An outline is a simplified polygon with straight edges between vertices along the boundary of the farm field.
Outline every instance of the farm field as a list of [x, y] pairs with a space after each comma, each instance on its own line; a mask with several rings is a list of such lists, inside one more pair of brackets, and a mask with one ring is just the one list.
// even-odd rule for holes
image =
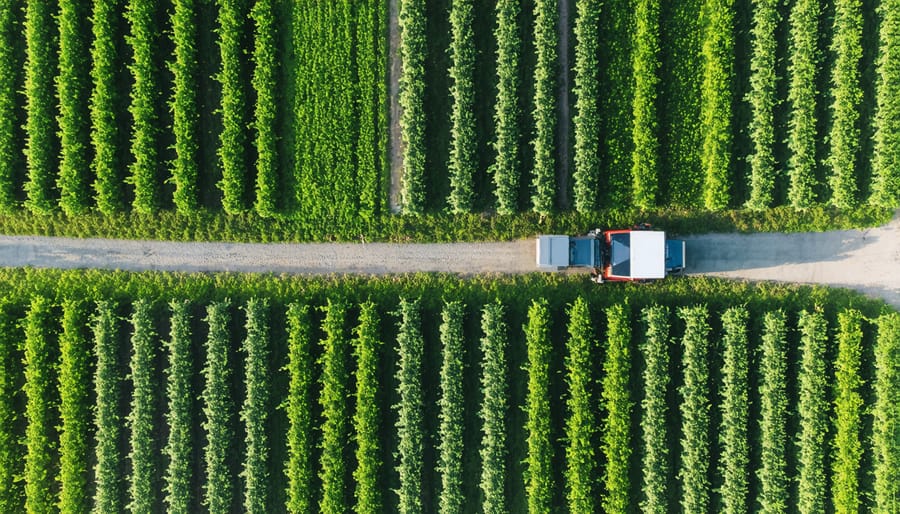
[[465, 280], [443, 275], [318, 279], [266, 275], [142, 273], [0, 269], [0, 403], [0, 503], [5, 511], [59, 506], [70, 513], [96, 505], [106, 512], [134, 508], [156, 511], [334, 512], [458, 508], [466, 512], [562, 509], [620, 511], [623, 506], [690, 510], [803, 504], [813, 510], [889, 508], [897, 493], [897, 396], [900, 392], [900, 316], [883, 304], [842, 290], [687, 279], [602, 289], [579, 278], [557, 275], [489, 276]]
[[[0, 230], [11, 233], [234, 240], [428, 239], [435, 228], [490, 224], [492, 230], [444, 230], [436, 239], [516, 238], [559, 225], [574, 233], [601, 220], [671, 216], [698, 230], [714, 230], [719, 222], [731, 229], [793, 230], [797, 211], [806, 227], [821, 229], [875, 224], [900, 204], [898, 97], [898, 10], [891, 0], [819, 4], [810, 0], [788, 3], [700, 0], [669, 5], [653, 0], [598, 2], [594, 0], [551, 1], [399, 0], [399, 53], [388, 55], [388, 8], [384, 0], [313, 2], [171, 0], [166, 2], [39, 2], [22, 0], [0, 10], [0, 64]], [[388, 63], [400, 60], [399, 117], [389, 116]], [[401, 217], [390, 213], [391, 187], [399, 191]], [[400, 144], [400, 163], [390, 163], [390, 146]], [[559, 93], [560, 70], [567, 69], [568, 87]], [[400, 141], [390, 141], [391, 124], [399, 125]], [[391, 185], [393, 167], [401, 167], [400, 180]]]

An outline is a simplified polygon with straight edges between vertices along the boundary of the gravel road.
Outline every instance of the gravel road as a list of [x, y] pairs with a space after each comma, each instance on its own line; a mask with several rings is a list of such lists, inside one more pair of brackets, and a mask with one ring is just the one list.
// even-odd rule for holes
[[[264, 244], [200, 243], [56, 238], [20, 236], [0, 236], [0, 266], [72, 268], [95, 268], [133, 270], [265, 272], [322, 274], [343, 273], [374, 274], [411, 272], [496, 273], [527, 273], [535, 270], [535, 245], [533, 240], [499, 243], [413, 244], [368, 243], [320, 244]], [[900, 309], [900, 217], [899, 213], [889, 225], [863, 231], [857, 230], [791, 234], [710, 234], [687, 237], [688, 273], [744, 279], [823, 284], [851, 288], [883, 299]]]

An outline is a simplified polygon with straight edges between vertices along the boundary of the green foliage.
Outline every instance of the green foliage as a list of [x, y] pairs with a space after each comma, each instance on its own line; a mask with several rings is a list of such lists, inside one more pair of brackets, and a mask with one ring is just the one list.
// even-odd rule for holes
[[787, 407], [786, 384], [787, 359], [785, 338], [787, 331], [784, 311], [767, 312], [763, 319], [763, 333], [761, 347], [760, 375], [761, 379], [759, 393], [761, 405], [759, 428], [761, 444], [761, 467], [757, 473], [760, 484], [760, 492], [757, 501], [760, 511], [766, 513], [786, 512], [788, 496], [788, 478], [786, 472], [786, 437]]
[[11, 306], [5, 302], [0, 305], [0, 511], [11, 512], [21, 509], [24, 502], [24, 492], [21, 483], [15, 480], [21, 473], [23, 459], [17, 426], [21, 416], [17, 409], [17, 397], [20, 393], [18, 386], [21, 375], [20, 368], [14, 357], [19, 343], [22, 339], [16, 316], [11, 312]]
[[212, 512], [224, 512], [231, 510], [234, 497], [234, 481], [228, 464], [230, 455], [235, 449], [234, 415], [235, 403], [231, 396], [229, 385], [233, 376], [232, 366], [229, 362], [230, 335], [229, 331], [230, 315], [230, 303], [226, 300], [208, 305], [205, 321], [209, 328], [206, 343], [206, 362], [203, 370], [204, 384], [202, 397], [204, 417], [203, 428], [206, 436], [205, 459], [206, 481], [204, 491], [204, 505]]
[[350, 216], [370, 222], [381, 213], [386, 200], [385, 189], [385, 177], [389, 167], [387, 155], [388, 137], [388, 97], [385, 73], [387, 66], [387, 45], [384, 38], [388, 16], [387, 3], [379, 0], [370, 0], [357, 3], [356, 47], [356, 64], [358, 84], [359, 132], [356, 146], [357, 166], [355, 178], [359, 206]]
[[491, 170], [496, 188], [497, 210], [498, 214], [514, 214], [518, 209], [518, 195], [520, 179], [519, 142], [519, 110], [518, 106], [520, 57], [522, 44], [520, 37], [518, 20], [520, 8], [519, 0], [498, 0], [496, 10], [497, 23], [494, 34], [497, 44], [497, 97], [494, 116], [496, 135], [494, 142], [496, 158]]
[[108, 300], [97, 301], [97, 310], [93, 319], [94, 351], [96, 366], [93, 383], [96, 394], [95, 420], [96, 432], [96, 462], [94, 470], [94, 479], [96, 486], [93, 502], [93, 507], [96, 512], [123, 512], [125, 508], [125, 458], [121, 450], [124, 432], [124, 423], [119, 411], [123, 400], [123, 381], [124, 371], [118, 355], [121, 342], [119, 332], [119, 322], [116, 312], [117, 307], [115, 302]]
[[403, 212], [416, 215], [423, 213], [425, 206], [425, 109], [424, 102], [425, 82], [426, 26], [425, 0], [400, 0], [398, 19], [400, 34], [399, 48], [401, 67], [399, 81], [400, 128], [403, 151], [402, 159], [401, 198]]
[[553, 450], [551, 430], [550, 385], [550, 357], [552, 346], [550, 330], [550, 314], [547, 301], [542, 299], [532, 301], [528, 314], [528, 321], [525, 327], [526, 342], [528, 354], [528, 390], [526, 403], [528, 416], [526, 424], [528, 451], [526, 478], [526, 488], [528, 496], [528, 511], [533, 514], [550, 512], [553, 504]]
[[357, 448], [356, 453], [357, 468], [354, 470], [353, 477], [356, 483], [356, 504], [353, 510], [358, 513], [376, 513], [382, 510], [381, 492], [379, 485], [379, 475], [382, 465], [382, 460], [379, 439], [379, 431], [381, 424], [381, 414], [377, 399], [379, 391], [378, 375], [381, 329], [377, 307], [375, 303], [368, 301], [361, 305], [359, 319], [354, 342], [354, 353], [357, 365], [356, 376], [356, 411], [354, 417], [355, 436]]
[[854, 513], [859, 511], [860, 503], [860, 491], [858, 476], [862, 454], [861, 436], [863, 400], [861, 393], [862, 381], [859, 374], [860, 370], [862, 349], [862, 314], [853, 308], [839, 312], [838, 318], [837, 345], [837, 355], [835, 363], [835, 377], [833, 458], [831, 462], [832, 482], [832, 500], [836, 513]]
[[730, 170], [732, 147], [732, 111], [734, 72], [734, 25], [735, 9], [733, 0], [705, 0], [701, 10], [703, 79], [701, 86], [700, 117], [700, 128], [702, 140], [701, 166], [704, 172], [704, 204], [707, 209], [718, 210], [725, 208], [729, 203], [731, 182]]
[[819, 58], [817, 47], [820, 11], [819, 0], [798, 0], [792, 8], [790, 16], [790, 60], [789, 71], [790, 77], [788, 93], [790, 108], [788, 147], [791, 153], [788, 163], [790, 182], [788, 193], [788, 199], [791, 206], [798, 210], [808, 208], [815, 200], [816, 170], [817, 166], [816, 153], [816, 96], [816, 81]]
[[707, 322], [708, 312], [704, 304], [691, 307], [680, 307], [678, 313], [686, 325], [682, 343], [683, 349], [682, 366], [684, 381], [679, 391], [682, 401], [680, 408], [682, 423], [681, 454], [679, 475], [682, 485], [681, 505], [684, 512], [705, 512], [709, 505], [710, 486], [708, 477], [709, 459], [709, 409], [710, 405], [708, 352], [709, 326]]
[[171, 19], [174, 50], [174, 59], [170, 64], [170, 69], [173, 76], [173, 92], [170, 106], [173, 116], [173, 129], [175, 140], [175, 159], [173, 163], [171, 180], [175, 185], [173, 200], [176, 210], [181, 213], [190, 214], [200, 207], [200, 192], [198, 187], [200, 148], [200, 113], [199, 66], [197, 41], [199, 33], [197, 21], [199, 6], [194, 0], [175, 0]]
[[553, 210], [557, 187], [555, 166], [557, 109], [556, 101], [557, 91], [556, 79], [558, 62], [557, 52], [558, 40], [557, 32], [558, 8], [556, 0], [536, 0], [534, 6], [534, 40], [537, 57], [534, 80], [534, 110], [535, 134], [532, 142], [534, 149], [533, 194], [531, 199], [534, 212], [544, 215], [548, 214]]
[[774, 148], [775, 141], [774, 112], [776, 105], [776, 52], [777, 48], [776, 33], [780, 19], [777, 0], [755, 0], [754, 5], [752, 35], [752, 53], [750, 63], [750, 90], [746, 96], [751, 108], [751, 118], [749, 122], [749, 132], [753, 147], [752, 153], [747, 157], [750, 166], [749, 189], [749, 198], [745, 207], [754, 210], [762, 210], [772, 206], [776, 175]]
[[59, 370], [60, 414], [61, 425], [59, 437], [60, 461], [59, 479], [60, 487], [58, 508], [62, 513], [88, 513], [91, 505], [88, 487], [91, 455], [89, 430], [91, 414], [90, 391], [90, 354], [85, 327], [88, 316], [86, 303], [81, 300], [66, 300], [63, 305], [62, 333], [60, 339], [60, 365]]
[[474, 199], [473, 178], [478, 164], [476, 152], [478, 142], [476, 133], [475, 104], [475, 69], [476, 53], [474, 41], [474, 9], [473, 0], [456, 0], [451, 3], [450, 18], [452, 37], [449, 50], [451, 59], [449, 74], [453, 82], [450, 89], [451, 101], [450, 157], [448, 164], [451, 191], [448, 200], [452, 213], [472, 212]]
[[722, 314], [723, 335], [721, 344], [723, 357], [722, 372], [721, 401], [719, 408], [721, 415], [719, 438], [723, 482], [719, 492], [722, 500], [721, 511], [730, 514], [747, 512], [749, 457], [748, 426], [749, 422], [748, 372], [749, 366], [747, 325], [749, 316], [745, 307], [731, 307]]
[[8, 63], [0, 69], [0, 112], [5, 113], [0, 119], [0, 212], [13, 212], [17, 205], [16, 192], [19, 186], [15, 171], [19, 166], [21, 147], [19, 137], [15, 110], [19, 103], [19, 73], [11, 63], [15, 62], [15, 44], [20, 28], [18, 24], [18, 11], [21, 6], [17, 3], [5, 3], [0, 6], [0, 63]]
[[440, 511], [447, 514], [461, 512], [465, 499], [463, 491], [464, 480], [463, 467], [463, 430], [466, 405], [463, 391], [465, 378], [463, 359], [466, 340], [463, 331], [465, 305], [460, 301], [446, 302], [442, 312], [442, 320], [440, 331], [443, 357], [440, 378], [441, 387], [439, 445], [440, 458], [438, 468], [441, 475], [441, 488], [439, 504]]
[[59, 75], [57, 79], [59, 98], [59, 122], [61, 142], [61, 154], [57, 184], [60, 192], [60, 205], [66, 214], [78, 214], [86, 211], [90, 203], [88, 184], [90, 165], [89, 77], [83, 72], [90, 67], [89, 40], [87, 36], [87, 3], [82, 0], [60, 0], [59, 5]]
[[636, 3], [632, 0], [605, 0], [600, 8], [599, 29], [600, 67], [598, 71], [600, 107], [598, 111], [600, 146], [599, 204], [605, 208], [619, 209], [630, 206], [633, 181], [632, 170], [634, 145], [633, 136], [633, 118], [635, 79], [633, 72], [633, 55], [635, 46], [636, 14]]
[[870, 203], [881, 206], [894, 208], [900, 205], [900, 0], [883, 0], [877, 5], [880, 16], [879, 33], [880, 48], [877, 61], [876, 114], [874, 125], [874, 138], [873, 177]]
[[667, 443], [667, 391], [670, 380], [669, 365], [669, 310], [666, 306], [654, 305], [642, 309], [642, 320], [646, 327], [645, 338], [641, 344], [641, 351], [645, 365], [643, 376], [644, 397], [641, 403], [643, 414], [641, 420], [641, 431], [643, 438], [643, 500], [640, 505], [643, 512], [661, 514], [668, 512], [669, 447]]
[[378, 14], [385, 4], [376, 0], [328, 2], [302, 0], [293, 2], [293, 64], [295, 71], [284, 91], [293, 89], [294, 103], [293, 129], [294, 175], [291, 179], [296, 216], [310, 225], [324, 228], [349, 223], [367, 223], [380, 212], [385, 192], [382, 172], [388, 167], [383, 160], [387, 149], [386, 104], [386, 15]]
[[29, 513], [51, 513], [55, 511], [54, 483], [54, 464], [56, 453], [55, 433], [51, 409], [54, 407], [53, 382], [52, 376], [54, 366], [51, 348], [54, 331], [51, 325], [55, 317], [51, 301], [45, 297], [33, 297], [24, 323], [25, 341], [24, 345], [25, 391], [26, 402], [25, 417], [27, 424], [25, 435], [26, 450], [24, 479], [25, 485], [25, 510]]
[[132, 395], [130, 412], [127, 419], [130, 427], [130, 449], [129, 458], [131, 465], [129, 511], [135, 513], [154, 512], [156, 484], [154, 483], [157, 464], [154, 453], [155, 445], [155, 389], [153, 363], [155, 356], [155, 337], [150, 302], [139, 298], [134, 304], [131, 322], [133, 329], [131, 340], [132, 350], [130, 366], [132, 386]]
[[632, 404], [629, 385], [630, 377], [630, 346], [631, 342], [630, 311], [627, 303], [620, 303], [609, 308], [606, 312], [608, 320], [606, 354], [602, 387], [602, 404], [607, 416], [604, 421], [603, 436], [603, 451], [605, 458], [605, 493], [602, 499], [603, 509], [607, 512], [623, 512], [629, 507], [629, 461], [631, 453], [631, 414]]
[[162, 129], [157, 105], [163, 100], [161, 74], [156, 63], [159, 43], [157, 39], [159, 34], [157, 2], [147, 0], [127, 0], [126, 17], [130, 26], [130, 33], [127, 39], [132, 51], [132, 60], [130, 68], [134, 80], [131, 92], [131, 103], [129, 109], [133, 119], [131, 150], [133, 160], [129, 168], [130, 175], [128, 180], [134, 187], [133, 209], [138, 212], [153, 213], [161, 207], [160, 168], [160, 134]]
[[[659, 174], [654, 183], [646, 184], [647, 200], [643, 204], [635, 201], [636, 206], [646, 205], [651, 206], [665, 204], [696, 207], [704, 206], [703, 187], [705, 180], [701, 159], [703, 144], [701, 132], [701, 91], [703, 62], [701, 58], [701, 35], [703, 27], [700, 22], [703, 0], [681, 0], [677, 2], [661, 2], [662, 11], [660, 21], [662, 70], [659, 96], [661, 163]], [[639, 197], [635, 187], [635, 200]]]
[[27, 196], [24, 207], [36, 214], [48, 214], [54, 210], [54, 179], [57, 166], [57, 147], [55, 111], [55, 93], [54, 80], [56, 68], [56, 46], [54, 12], [53, 4], [43, 0], [26, 0], [25, 16], [26, 62], [25, 92], [27, 117], [25, 126], [26, 138], [25, 148], [27, 179], [24, 188]]
[[91, 142], [94, 152], [94, 159], [91, 165], [95, 180], [93, 185], [97, 210], [104, 215], [111, 215], [124, 209], [121, 172], [119, 119], [117, 115], [119, 98], [119, 79], [117, 72], [119, 65], [119, 42], [116, 36], [118, 27], [115, 21], [119, 15], [119, 1], [94, 0], [92, 16], [93, 43], [91, 49], [91, 77], [93, 84], [90, 100]]
[[[574, 147], [574, 162], [573, 179], [574, 203], [576, 211], [584, 213], [599, 208], [600, 170], [599, 145], [600, 139], [600, 116], [599, 112], [600, 90], [598, 76], [600, 49], [599, 38], [600, 0], [577, 0], [576, 5], [576, 17], [574, 30], [575, 44], [574, 84], [575, 112], [573, 119], [575, 140]], [[635, 205], [641, 205], [640, 201], [635, 201]]]
[[256, 99], [254, 122], [256, 133], [257, 167], [255, 210], [262, 216], [272, 216], [277, 210], [278, 180], [278, 165], [276, 123], [278, 87], [277, 75], [275, 0], [256, 0], [250, 15], [255, 24], [255, 36], [253, 56], [254, 65], [252, 83]]
[[321, 371], [321, 390], [319, 401], [322, 410], [321, 443], [321, 467], [319, 475], [322, 485], [322, 494], [318, 509], [325, 514], [344, 512], [348, 503], [346, 491], [347, 459], [344, 450], [350, 439], [348, 398], [349, 394], [348, 343], [344, 328], [346, 313], [346, 306], [342, 301], [329, 299], [327, 306], [323, 308], [326, 315], [321, 327], [325, 337], [321, 342], [322, 352], [320, 359]]
[[311, 396], [314, 381], [312, 368], [310, 324], [308, 307], [304, 304], [292, 303], [287, 308], [289, 359], [287, 369], [289, 376], [289, 387], [286, 411], [289, 424], [287, 436], [289, 456], [286, 473], [288, 477], [287, 511], [296, 514], [303, 514], [312, 510], [314, 502], [313, 479], [314, 481], [313, 460], [309, 450], [313, 445], [313, 422]]
[[268, 455], [270, 451], [268, 414], [272, 396], [269, 363], [270, 359], [268, 317], [269, 305], [267, 299], [250, 298], [245, 305], [247, 335], [242, 348], [246, 355], [244, 379], [245, 383], [245, 395], [240, 417], [244, 425], [246, 450], [241, 476], [244, 482], [244, 494], [243, 503], [244, 511], [250, 513], [264, 513], [269, 511], [269, 496]]
[[244, 75], [242, 37], [247, 16], [245, 0], [215, 0], [218, 7], [218, 43], [221, 54], [221, 67], [216, 78], [221, 85], [221, 111], [223, 128], [220, 134], [217, 152], [222, 172], [222, 177], [217, 186], [222, 192], [222, 207], [227, 214], [234, 214], [242, 212], [246, 209], [245, 200], [247, 181], [246, 171], [249, 164], [247, 156], [247, 99]]
[[398, 413], [397, 429], [399, 461], [396, 468], [400, 479], [400, 487], [397, 491], [399, 498], [399, 512], [408, 514], [421, 512], [423, 453], [424, 444], [423, 423], [423, 395], [421, 387], [421, 373], [424, 342], [421, 331], [418, 300], [401, 298], [397, 314], [400, 318], [398, 325], [397, 348], [399, 357], [397, 374], [399, 402], [394, 406]]
[[860, 63], [863, 51], [862, 44], [863, 30], [862, 5], [860, 0], [840, 0], [835, 2], [834, 33], [832, 47], [835, 57], [832, 80], [834, 86], [831, 92], [833, 99], [832, 107], [833, 119], [830, 136], [830, 150], [829, 163], [831, 170], [829, 180], [832, 192], [830, 203], [840, 208], [850, 208], [856, 204], [857, 180], [856, 167], [860, 146], [859, 112], [863, 98], [860, 80]]
[[660, 0], [640, 0], [636, 2], [634, 46], [632, 65], [635, 84], [632, 114], [633, 113], [632, 137], [634, 146], [631, 172], [634, 184], [634, 205], [643, 208], [650, 208], [654, 206], [659, 170], [658, 156], [659, 152], [658, 130], [657, 97], [660, 64], [659, 55], [659, 26]]
[[481, 325], [483, 335], [481, 345], [483, 354], [481, 384], [483, 395], [480, 416], [483, 422], [480, 453], [482, 462], [482, 469], [480, 485], [483, 493], [483, 513], [488, 514], [502, 514], [508, 509], [504, 491], [507, 470], [505, 464], [507, 453], [507, 429], [506, 418], [509, 399], [507, 369], [507, 326], [504, 320], [505, 312], [504, 306], [498, 301], [487, 304], [483, 307]]
[[872, 445], [874, 456], [874, 488], [875, 512], [888, 513], [895, 511], [900, 501], [900, 314], [895, 312], [883, 315], [877, 319], [878, 333], [875, 349], [875, 374], [874, 385], [875, 397], [873, 411], [873, 430]]
[[826, 367], [827, 324], [821, 310], [811, 311], [803, 310], [800, 315], [798, 326], [801, 337], [801, 357], [799, 383], [800, 395], [798, 405], [798, 411], [800, 419], [800, 431], [796, 441], [799, 452], [798, 479], [799, 498], [798, 505], [800, 511], [808, 513], [823, 512], [826, 504], [827, 492], [825, 469], [825, 459], [827, 452], [825, 441], [828, 430], [828, 407], [826, 397], [827, 378]]
[[567, 503], [571, 512], [590, 512], [594, 509], [596, 492], [593, 486], [593, 478], [596, 466], [592, 440], [595, 430], [595, 423], [591, 396], [593, 377], [591, 356], [595, 342], [588, 304], [583, 297], [577, 297], [569, 309], [567, 352], [565, 360], [565, 369], [568, 392], [566, 399], [568, 416], [565, 429], [566, 439], [566, 467], [565, 474]]
[[167, 391], [168, 403], [167, 417], [169, 432], [165, 454], [168, 459], [168, 465], [165, 476], [165, 504], [168, 512], [186, 514], [190, 512], [194, 503], [193, 492], [193, 443], [192, 439], [193, 425], [193, 368], [191, 336], [190, 302], [186, 300], [177, 301], [173, 300], [169, 305], [171, 311], [170, 322], [170, 337], [168, 343]]

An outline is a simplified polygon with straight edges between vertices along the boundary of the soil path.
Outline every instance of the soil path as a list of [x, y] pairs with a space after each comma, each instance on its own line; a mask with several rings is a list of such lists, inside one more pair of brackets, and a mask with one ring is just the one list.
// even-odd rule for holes
[[392, 212], [397, 213], [400, 209], [400, 185], [402, 169], [402, 145], [400, 129], [399, 83], [401, 59], [399, 53], [399, 0], [389, 0], [389, 21], [388, 25], [389, 39], [388, 71], [389, 79], [389, 133], [390, 137], [389, 146], [390, 175], [389, 205]]
[[[329, 274], [335, 273], [378, 274], [414, 272], [489, 273], [525, 273], [535, 271], [535, 245], [533, 240], [491, 243], [415, 244], [367, 243], [317, 244], [266, 244], [198, 243], [58, 238], [21, 236], [0, 236], [0, 266], [185, 271], [218, 271]], [[711, 234], [687, 237], [688, 273], [743, 279], [822, 284], [850, 288], [884, 299], [900, 309], [900, 217], [899, 213], [889, 225], [875, 229], [792, 234]]]

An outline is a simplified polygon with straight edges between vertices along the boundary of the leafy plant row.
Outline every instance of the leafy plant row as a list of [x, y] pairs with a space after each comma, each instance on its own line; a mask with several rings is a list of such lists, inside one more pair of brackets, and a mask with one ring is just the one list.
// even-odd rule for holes
[[[24, 371], [0, 374], [0, 399], [12, 408], [0, 417], [0, 438], [25, 438], [22, 450], [9, 446], [1, 456], [13, 464], [22, 451], [24, 483], [0, 473], [0, 502], [16, 511], [26, 506], [43, 512], [57, 504], [77, 513], [96, 508], [190, 511], [201, 507], [271, 511], [282, 500], [290, 512], [400, 509], [406, 512], [476, 508], [497, 512], [528, 507], [535, 512], [553, 511], [561, 500], [578, 511], [630, 507], [637, 499], [645, 511], [664, 512], [676, 502], [691, 508], [720, 501], [724, 511], [739, 511], [750, 502], [765, 510], [785, 508], [795, 479], [799, 504], [804, 509], [868, 508], [893, 502], [892, 464], [900, 454], [895, 443], [897, 316], [839, 310], [832, 340], [827, 311], [815, 305], [792, 315], [774, 303], [736, 304], [750, 296], [672, 309], [642, 300], [596, 301], [601, 296], [576, 294], [567, 308], [559, 299], [498, 299], [496, 289], [471, 298], [447, 288], [445, 300], [395, 293], [356, 301], [330, 287], [308, 289], [304, 303], [250, 291], [239, 302], [220, 298], [206, 304], [183, 300], [165, 302], [145, 284], [131, 304], [34, 296], [23, 304], [7, 301], [0, 310], [0, 358], [24, 357]], [[869, 340], [874, 344], [875, 370], [871, 385], [862, 381], [861, 357]], [[882, 471], [868, 500], [858, 477], [869, 470]], [[798, 369], [796, 406], [787, 394], [787, 369]], [[750, 433], [760, 433], [760, 460], [750, 459]], [[862, 428], [864, 410], [875, 416], [871, 440]], [[478, 494], [464, 476], [479, 471]], [[481, 392], [473, 396], [464, 384], [474, 380]], [[787, 424], [788, 413], [797, 409], [797, 427]], [[203, 474], [192, 474], [197, 459], [205, 462]], [[513, 367], [518, 350], [523, 350], [523, 368]], [[759, 489], [750, 497], [752, 476], [757, 475]], [[523, 473], [508, 459], [523, 457]], [[642, 474], [638, 483], [630, 472], [639, 464]], [[874, 457], [871, 463], [861, 457], [870, 447]], [[427, 327], [433, 317], [441, 318], [441, 326]], [[710, 371], [713, 362], [722, 362], [721, 372]], [[796, 336], [798, 353], [787, 351]], [[673, 394], [679, 412], [669, 411]], [[165, 376], [165, 389], [152, 387]], [[835, 383], [833, 398], [824, 386]], [[465, 306], [482, 304], [474, 313]], [[20, 333], [25, 345], [15, 348]]]

